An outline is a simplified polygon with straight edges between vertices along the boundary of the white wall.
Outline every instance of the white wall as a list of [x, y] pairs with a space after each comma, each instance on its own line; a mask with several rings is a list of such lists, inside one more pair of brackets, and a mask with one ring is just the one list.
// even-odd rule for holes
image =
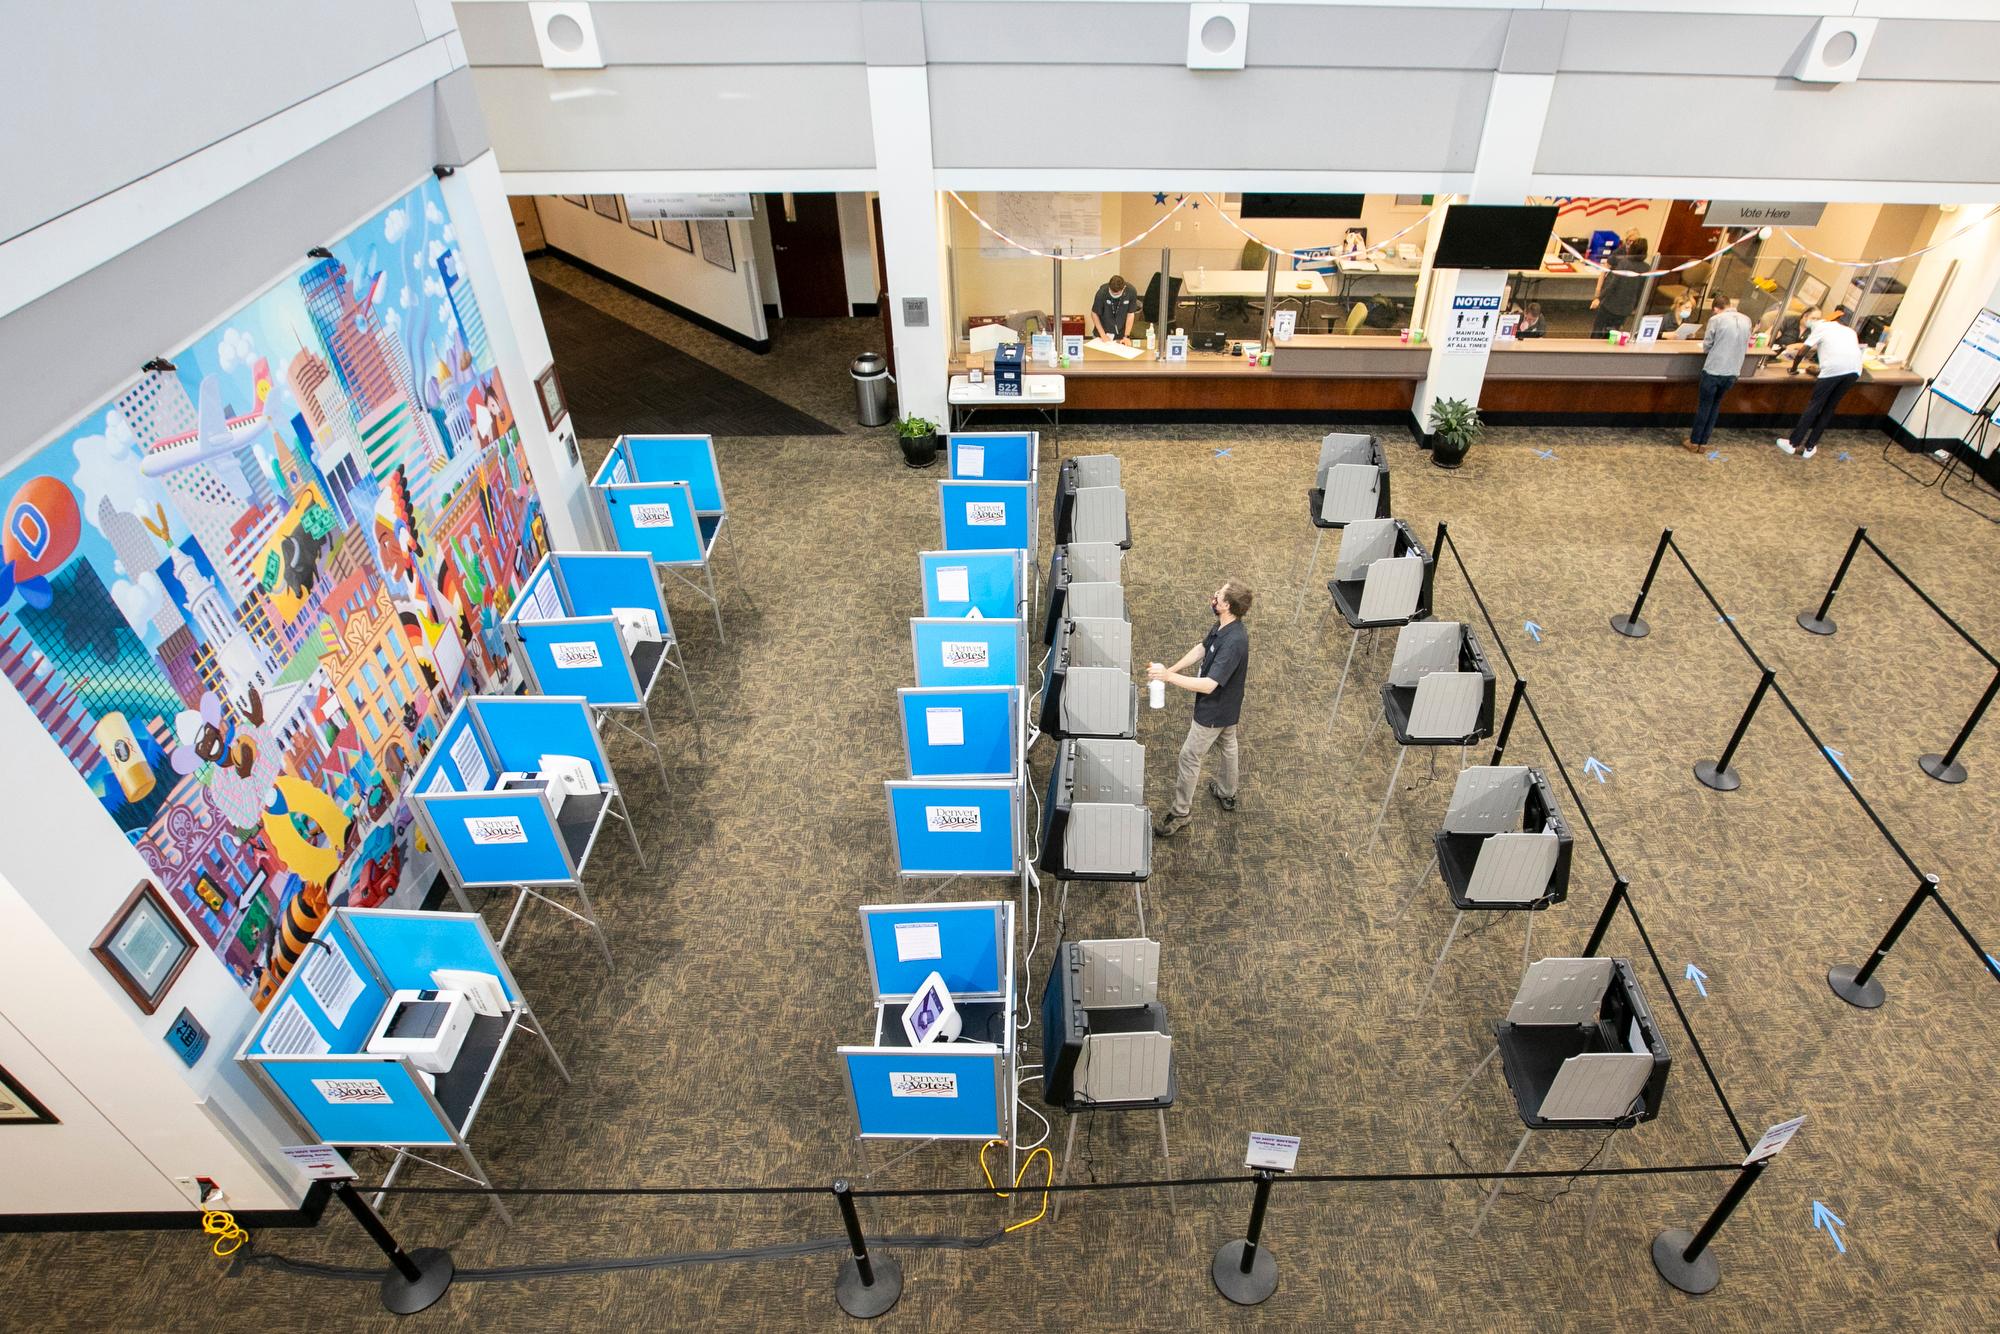
[[859, 192], [840, 192], [835, 195], [838, 216], [847, 298], [850, 307], [875, 304], [880, 290], [874, 247], [874, 231], [869, 196]]
[[736, 268], [733, 273], [706, 262], [697, 236], [694, 254], [633, 230], [624, 220], [612, 221], [587, 208], [581, 209], [559, 197], [543, 196], [535, 201], [548, 245], [603, 269], [751, 339], [762, 340], [768, 337], [748, 223], [728, 222]]

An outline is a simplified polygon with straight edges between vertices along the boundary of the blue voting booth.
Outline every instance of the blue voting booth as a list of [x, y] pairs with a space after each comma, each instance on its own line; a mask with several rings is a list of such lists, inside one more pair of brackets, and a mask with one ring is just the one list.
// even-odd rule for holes
[[[696, 731], [698, 748], [706, 755], [685, 662], [649, 558], [642, 552], [556, 552], [542, 558], [502, 621], [502, 629], [536, 694], [579, 695], [654, 752], [663, 783], [666, 778], [663, 753], [649, 708], [653, 690], [669, 666], [679, 673]], [[643, 719], [646, 730], [643, 736], [623, 720], [634, 712]]]
[[1018, 779], [1023, 767], [1022, 692], [1018, 686], [956, 688], [902, 688], [898, 694], [908, 773], [911, 778]]
[[[433, 847], [439, 851], [460, 909], [472, 911], [465, 890], [477, 887], [515, 887], [519, 892], [500, 940], [505, 945], [530, 898], [547, 903], [592, 928], [609, 965], [611, 954], [582, 879], [607, 816], [624, 820], [642, 867], [649, 866], [597, 733], [588, 701], [581, 697], [472, 697], [461, 700], [410, 788], [416, 813]], [[583, 910], [577, 912], [551, 896], [561, 891], [574, 894]]]
[[1024, 618], [1029, 594], [1025, 551], [1016, 547], [1002, 550], [920, 551], [919, 556], [926, 618], [964, 618], [974, 612], [985, 618]]
[[[741, 564], [730, 529], [711, 436], [619, 436], [591, 483], [607, 541], [620, 550], [646, 552], [658, 567], [710, 601], [720, 636], [726, 643], [714, 570], [716, 542], [728, 543], [739, 593], [750, 603], [741, 579]], [[682, 571], [699, 569], [699, 584]]]
[[1024, 622], [1018, 619], [924, 618], [910, 620], [916, 681], [919, 686], [1025, 685], [1028, 660], [1024, 640]]
[[1022, 786], [1018, 777], [1012, 780], [924, 779], [886, 781], [892, 840], [899, 874], [906, 877], [1015, 876], [1024, 872], [1021, 836]]
[[[472, 1180], [492, 1186], [468, 1143], [480, 1108], [514, 1036], [523, 1029], [537, 1036], [566, 1082], [571, 1078], [481, 918], [474, 914], [335, 908], [269, 1001], [235, 1058], [312, 1140], [347, 1148], [394, 1148], [396, 1156], [382, 1183], [392, 1185], [406, 1158], [460, 1174], [411, 1150], [450, 1147], [460, 1156]], [[423, 1057], [404, 1051], [368, 1050], [379, 1027], [394, 1035], [391, 1008], [399, 991], [461, 991], [465, 979], [452, 973], [483, 975], [486, 992], [458, 1013], [472, 1016], [447, 1070], [427, 1071]], [[498, 1195], [490, 1200], [504, 1220], [514, 1220]]]
[[955, 480], [978, 480], [1028, 482], [1038, 479], [1039, 437], [1038, 432], [953, 432], [947, 438], [949, 476]]
[[1033, 481], [966, 481], [948, 480], [938, 482], [942, 521], [942, 547], [947, 550], [962, 551], [1016, 548], [1029, 552], [1032, 564], [1037, 526], [1036, 485]]
[[[874, 997], [875, 1023], [873, 1044], [839, 1047], [859, 1136], [863, 1143], [880, 1139], [1004, 1140], [1010, 1151], [1010, 1181], [1016, 1171], [1014, 974], [1015, 912], [1009, 901], [862, 907], [859, 911]], [[957, 1040], [911, 1046], [902, 1014], [933, 971], [940, 975], [963, 1024]]]

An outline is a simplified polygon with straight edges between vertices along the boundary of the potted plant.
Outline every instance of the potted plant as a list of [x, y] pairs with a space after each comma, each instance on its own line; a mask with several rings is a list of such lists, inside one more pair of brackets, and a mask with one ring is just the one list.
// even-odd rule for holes
[[929, 467], [936, 462], [938, 448], [937, 423], [919, 416], [909, 416], [900, 419], [897, 424], [898, 439], [906, 465], [912, 468]]
[[1440, 467], [1457, 468], [1484, 428], [1476, 407], [1461, 398], [1437, 399], [1431, 406], [1428, 425], [1432, 438], [1432, 462]]

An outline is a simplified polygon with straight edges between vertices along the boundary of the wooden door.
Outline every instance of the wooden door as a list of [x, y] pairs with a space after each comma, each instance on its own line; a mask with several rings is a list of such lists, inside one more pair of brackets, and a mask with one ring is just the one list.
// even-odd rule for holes
[[1663, 227], [1658, 254], [1670, 263], [1678, 263], [1712, 252], [1720, 242], [1722, 230], [1704, 226], [1701, 220], [1700, 205], [1696, 201], [1673, 200]]
[[772, 193], [764, 196], [773, 248], [780, 304], [785, 317], [845, 317], [850, 314], [837, 210], [834, 194], [826, 193], [793, 193], [789, 219], [783, 195]]

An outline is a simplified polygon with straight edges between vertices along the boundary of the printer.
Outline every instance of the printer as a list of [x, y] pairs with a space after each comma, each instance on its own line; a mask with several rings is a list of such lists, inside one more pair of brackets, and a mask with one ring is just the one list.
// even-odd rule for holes
[[473, 1021], [474, 1009], [471, 998], [462, 991], [434, 989], [404, 989], [394, 992], [375, 1025], [365, 1049], [370, 1054], [407, 1057], [420, 1070], [433, 1075], [449, 1073]]

